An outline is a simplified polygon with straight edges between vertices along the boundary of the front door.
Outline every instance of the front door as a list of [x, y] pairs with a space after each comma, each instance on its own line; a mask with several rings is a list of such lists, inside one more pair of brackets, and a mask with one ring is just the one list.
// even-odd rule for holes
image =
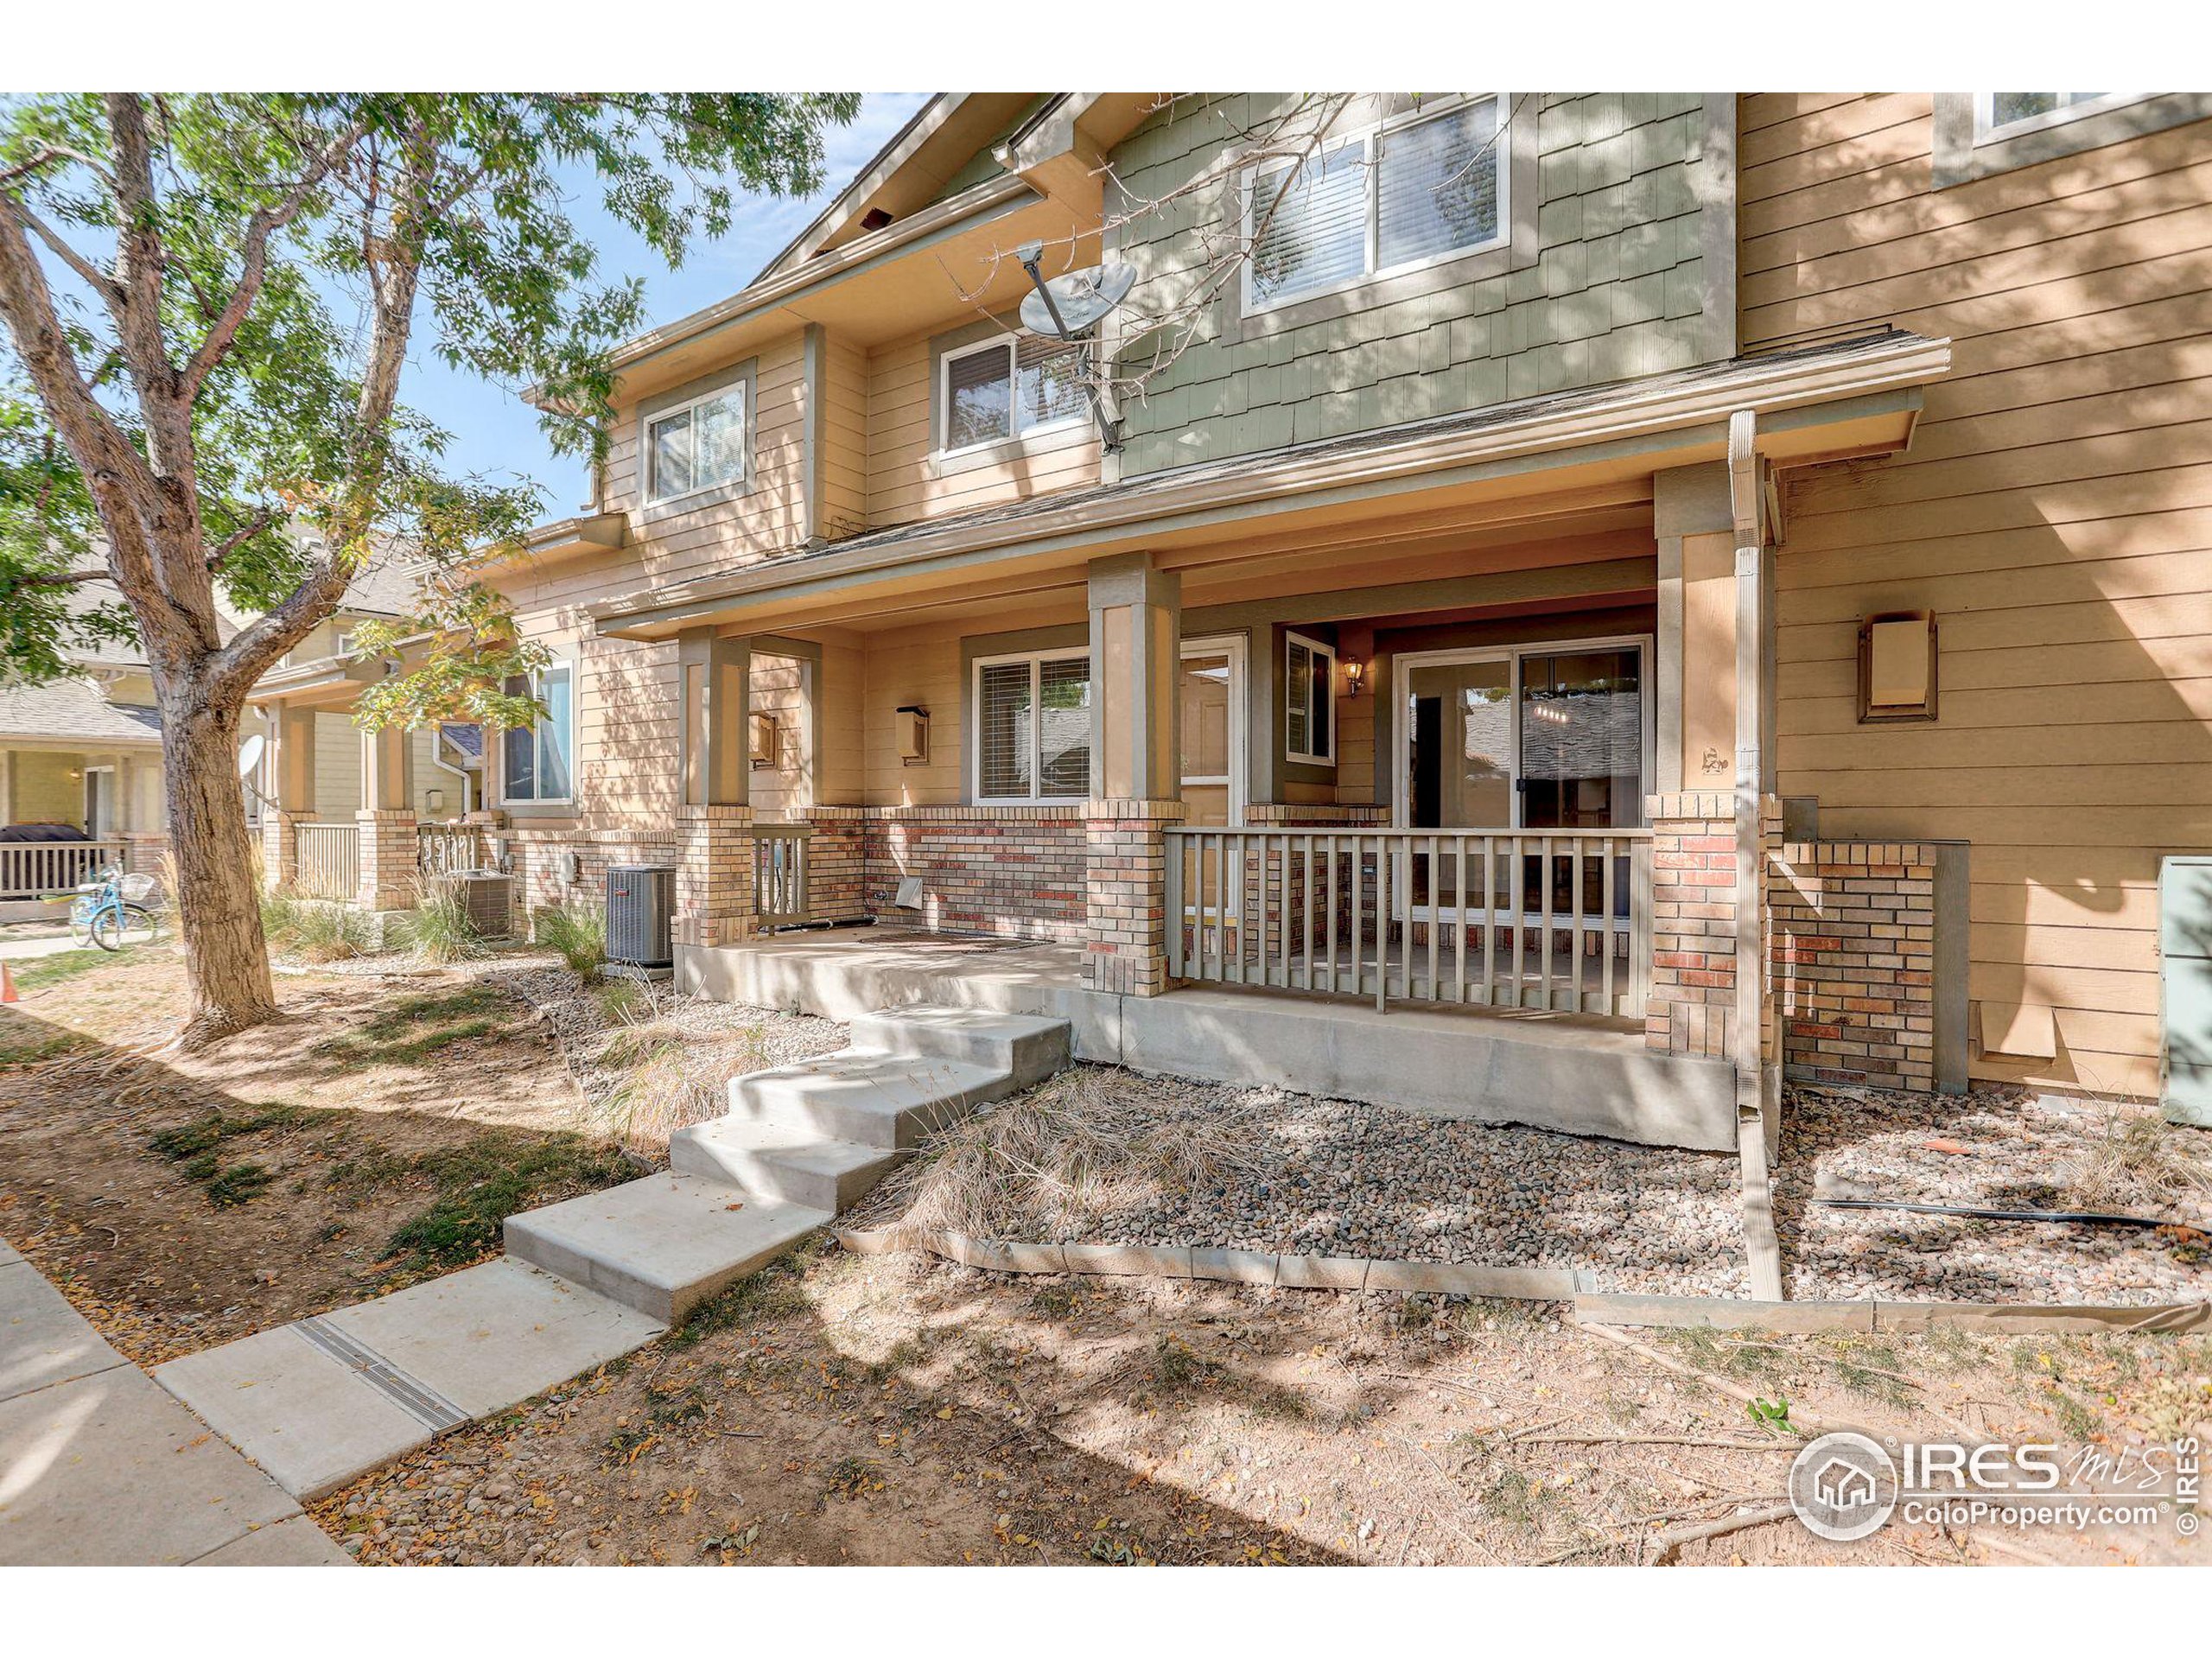
[[112, 767], [89, 767], [84, 773], [85, 804], [85, 827], [87, 836], [95, 840], [107, 839], [114, 833], [116, 812], [116, 773]]
[[1179, 699], [1182, 794], [1185, 823], [1194, 827], [1233, 827], [1243, 823], [1244, 799], [1244, 642], [1241, 637], [1189, 639], [1182, 644]]
[[[1644, 641], [1630, 639], [1549, 644], [1508, 649], [1412, 653], [1399, 658], [1397, 719], [1400, 779], [1396, 821], [1402, 828], [1495, 831], [1625, 829], [1641, 824], [1649, 738]], [[1417, 911], [1460, 909], [1459, 859], [1440, 849], [1433, 870], [1424, 849], [1401, 862], [1395, 890]], [[1489, 908], [1505, 916], [1541, 899], [1539, 857], [1527, 855], [1517, 883], [1502, 859], [1493, 869]], [[1482, 865], [1471, 861], [1469, 886], [1480, 887]]]

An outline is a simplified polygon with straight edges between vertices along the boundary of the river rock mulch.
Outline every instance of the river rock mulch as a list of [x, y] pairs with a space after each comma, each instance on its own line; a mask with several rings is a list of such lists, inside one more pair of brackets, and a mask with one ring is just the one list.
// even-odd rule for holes
[[[2009, 1090], [1983, 1090], [1962, 1097], [1808, 1087], [1792, 1090], [1776, 1179], [1776, 1217], [1792, 1298], [1881, 1298], [2127, 1305], [2202, 1300], [2212, 1294], [2212, 1188], [2189, 1189], [2186, 1171], [2212, 1172], [2212, 1132], [2158, 1124], [2145, 1109]], [[2157, 1232], [2112, 1226], [1993, 1221], [1823, 1205], [1818, 1197], [1887, 1199], [1942, 1205], [2171, 1215], [2191, 1226]], [[2182, 1182], [2158, 1179], [2159, 1171], [2184, 1175]], [[2127, 1147], [2115, 1170], [2114, 1144]]]
[[[1119, 1127], [1133, 1109], [1175, 1136], [1179, 1125], [1228, 1138], [1237, 1154], [1186, 1187], [1167, 1179], [1111, 1182], [1118, 1199], [1082, 1218], [1039, 1226], [1032, 1214], [1002, 1211], [997, 1236], [1033, 1241], [1212, 1246], [1276, 1253], [1591, 1269], [1600, 1289], [1746, 1294], [1735, 1158], [1583, 1139], [1534, 1129], [1440, 1121], [1402, 1109], [1258, 1089], [1143, 1077], [1113, 1068], [1081, 1068], [1099, 1113]], [[906, 1172], [853, 1219], [856, 1226], [886, 1226], [906, 1214], [927, 1165]], [[952, 1135], [988, 1133], [988, 1116], [954, 1129]]]

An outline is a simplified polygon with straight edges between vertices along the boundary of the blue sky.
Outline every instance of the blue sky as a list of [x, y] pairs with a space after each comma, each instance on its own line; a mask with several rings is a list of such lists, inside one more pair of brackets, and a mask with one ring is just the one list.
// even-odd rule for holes
[[[743, 286], [798, 233], [912, 115], [926, 93], [870, 93], [856, 122], [826, 136], [827, 184], [821, 194], [805, 200], [753, 197], [739, 207], [728, 236], [695, 245], [682, 269], [671, 270], [639, 238], [605, 213], [594, 177], [581, 173], [571, 181], [569, 209], [581, 232], [595, 243], [605, 275], [644, 278], [649, 322], [663, 323], [725, 298]], [[511, 389], [449, 370], [419, 336], [403, 385], [404, 399], [454, 435], [448, 463], [459, 471], [506, 478], [519, 474], [543, 487], [543, 517], [565, 517], [584, 499], [587, 480], [582, 463], [551, 454], [532, 412]]]

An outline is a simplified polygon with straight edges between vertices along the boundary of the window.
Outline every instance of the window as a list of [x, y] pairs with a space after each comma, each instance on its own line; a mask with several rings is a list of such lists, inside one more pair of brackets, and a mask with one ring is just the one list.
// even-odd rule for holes
[[1245, 224], [1251, 252], [1244, 274], [1244, 308], [1248, 313], [1501, 244], [1510, 233], [1506, 208], [1509, 142], [1500, 128], [1502, 94], [1488, 94], [1435, 111], [1433, 100], [1393, 99], [1408, 106], [1372, 130], [1299, 162], [1281, 162], [1257, 168], [1246, 184]]
[[2088, 114], [2138, 95], [2105, 92], [1989, 92], [1977, 95], [1976, 126], [1978, 137], [2008, 137], [2016, 133], [2056, 124]]
[[1286, 635], [1285, 696], [1286, 753], [1290, 760], [1333, 766], [1333, 691], [1336, 653], [1330, 645], [1292, 632]]
[[1007, 336], [946, 355], [942, 360], [941, 448], [946, 454], [975, 448], [1082, 419], [1085, 401], [1081, 376], [1081, 346], [1032, 336]]
[[713, 391], [679, 407], [646, 417], [644, 437], [647, 477], [646, 500], [650, 505], [742, 481], [747, 474], [745, 387], [741, 383]]
[[511, 803], [566, 802], [571, 799], [571, 765], [573, 754], [573, 669], [567, 664], [556, 664], [529, 677], [511, 677], [504, 686], [509, 696], [535, 695], [547, 711], [532, 729], [512, 729], [503, 733], [504, 799]]
[[1094, 719], [1090, 662], [1087, 651], [982, 659], [976, 664], [975, 798], [979, 801], [1028, 801], [1080, 799], [1089, 795], [1091, 736]]

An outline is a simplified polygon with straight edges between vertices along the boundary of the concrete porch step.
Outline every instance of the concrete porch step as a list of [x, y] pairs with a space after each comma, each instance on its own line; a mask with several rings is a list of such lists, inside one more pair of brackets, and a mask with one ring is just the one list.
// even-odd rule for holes
[[727, 1116], [681, 1129], [670, 1140], [671, 1165], [680, 1173], [734, 1184], [753, 1193], [816, 1209], [838, 1212], [853, 1205], [880, 1180], [903, 1155], [897, 1150], [839, 1139], [825, 1139], [810, 1127]]
[[728, 1117], [749, 1123], [781, 1125], [816, 1135], [889, 1150], [909, 1149], [931, 1131], [957, 1121], [982, 1104], [1017, 1091], [1011, 1071], [937, 1057], [849, 1048], [814, 1060], [747, 1074], [730, 1081]]
[[1026, 1089], [1065, 1068], [1070, 1063], [1070, 1026], [1064, 1019], [1001, 1012], [981, 1007], [918, 1004], [883, 1008], [852, 1020], [849, 1026], [852, 1047], [896, 1054], [945, 1058], [1009, 1073], [1016, 1090]]
[[831, 1211], [741, 1190], [727, 1182], [671, 1171], [507, 1218], [504, 1238], [508, 1254], [667, 1324], [677, 1322], [693, 1307], [785, 1253], [812, 1230], [833, 1219]]

